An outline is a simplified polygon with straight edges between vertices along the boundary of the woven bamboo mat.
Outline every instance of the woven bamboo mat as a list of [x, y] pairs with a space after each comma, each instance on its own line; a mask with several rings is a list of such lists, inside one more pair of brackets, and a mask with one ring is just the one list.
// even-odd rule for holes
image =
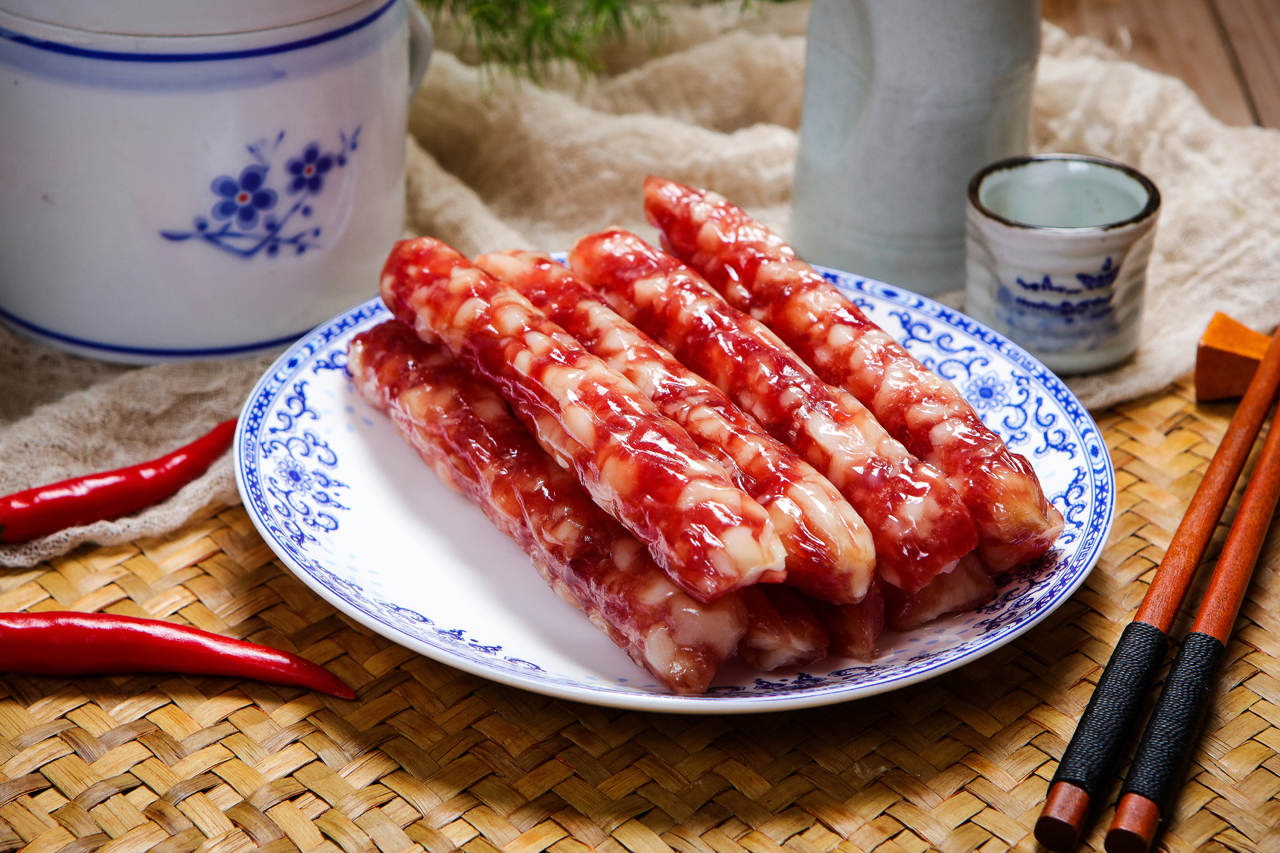
[[[282, 568], [239, 506], [212, 511], [169, 538], [81, 551], [28, 571], [0, 571], [0, 610], [98, 610], [165, 618], [299, 652], [344, 676], [361, 694], [355, 703], [234, 679], [155, 675], [64, 679], [0, 676], [0, 851], [384, 851], [576, 851], [722, 853], [1039, 849], [1030, 834], [1053, 770], [1098, 674], [1137, 603], [1230, 417], [1231, 405], [1195, 406], [1187, 381], [1169, 393], [1118, 408], [1100, 418], [1118, 472], [1120, 502], [1112, 540], [1098, 568], [1075, 596], [1025, 637], [953, 673], [879, 697], [811, 710], [716, 718], [619, 711], [555, 700], [492, 683], [413, 654], [344, 619]], [[1200, 749], [1162, 845], [1171, 850], [1280, 850], [1280, 662], [1278, 549], [1273, 535], [1244, 608]], [[1081, 847], [1100, 850], [1108, 809]]]

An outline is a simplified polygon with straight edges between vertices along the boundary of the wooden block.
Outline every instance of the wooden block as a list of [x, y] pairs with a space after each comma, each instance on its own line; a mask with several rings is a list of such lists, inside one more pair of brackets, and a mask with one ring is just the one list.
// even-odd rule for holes
[[1226, 399], [1242, 396], [1252, 378], [1270, 343], [1270, 337], [1247, 327], [1219, 311], [1211, 320], [1199, 342], [1195, 373], [1196, 402]]

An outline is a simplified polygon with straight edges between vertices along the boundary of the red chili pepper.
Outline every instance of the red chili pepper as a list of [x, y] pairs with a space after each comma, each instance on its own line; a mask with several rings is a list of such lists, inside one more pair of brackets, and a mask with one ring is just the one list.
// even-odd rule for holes
[[163, 672], [248, 678], [271, 683], [301, 686], [346, 699], [356, 698], [350, 686], [324, 668], [294, 654], [214, 634], [196, 628], [162, 621], [110, 614], [69, 612], [43, 612], [35, 613], [0, 613], [0, 671], [45, 676]]
[[232, 419], [218, 425], [206, 435], [160, 458], [125, 468], [73, 478], [49, 485], [37, 487], [0, 498], [0, 543], [14, 544], [45, 536], [66, 528], [125, 516], [160, 502], [203, 473], [232, 443], [236, 421]]

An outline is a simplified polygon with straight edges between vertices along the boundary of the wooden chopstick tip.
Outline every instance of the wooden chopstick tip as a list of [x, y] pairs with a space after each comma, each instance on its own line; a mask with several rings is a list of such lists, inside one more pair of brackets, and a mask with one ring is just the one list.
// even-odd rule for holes
[[1107, 853], [1147, 853], [1150, 849], [1160, 825], [1161, 819], [1159, 807], [1149, 799], [1136, 793], [1126, 793], [1121, 797], [1111, 826], [1105, 838], [1104, 846]]
[[1081, 788], [1068, 782], [1059, 781], [1054, 783], [1051, 787], [1041, 814], [1035, 825], [1034, 836], [1042, 845], [1058, 853], [1069, 853], [1076, 848], [1083, 828], [1088, 818], [1091, 804], [1089, 794]]

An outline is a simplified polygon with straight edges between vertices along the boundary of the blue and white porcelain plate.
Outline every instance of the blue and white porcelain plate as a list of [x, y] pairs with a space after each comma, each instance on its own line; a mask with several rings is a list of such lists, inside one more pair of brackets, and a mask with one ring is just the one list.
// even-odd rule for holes
[[950, 616], [908, 634], [886, 634], [874, 663], [834, 657], [793, 671], [754, 672], [737, 660], [727, 663], [705, 696], [672, 696], [543, 583], [525, 555], [462, 496], [443, 485], [385, 419], [360, 398], [345, 372], [346, 348], [353, 335], [390, 317], [378, 299], [367, 301], [317, 328], [288, 350], [259, 381], [241, 413], [234, 451], [238, 485], [245, 505], [265, 541], [304, 582], [343, 613], [395, 642], [456, 668], [506, 684], [566, 699], [622, 708], [688, 713], [746, 713], [822, 705], [894, 690], [972, 662], [1030, 629], [1071, 596], [1098, 560], [1111, 527], [1115, 498], [1114, 471], [1100, 431], [1082, 405], [1056, 376], [1011, 342], [950, 308], [878, 282], [824, 270], [867, 314], [925, 364], [958, 386], [986, 422], [1035, 467], [1047, 494], [1065, 516], [1066, 527], [1050, 554], [998, 578], [998, 597], [977, 611]]

